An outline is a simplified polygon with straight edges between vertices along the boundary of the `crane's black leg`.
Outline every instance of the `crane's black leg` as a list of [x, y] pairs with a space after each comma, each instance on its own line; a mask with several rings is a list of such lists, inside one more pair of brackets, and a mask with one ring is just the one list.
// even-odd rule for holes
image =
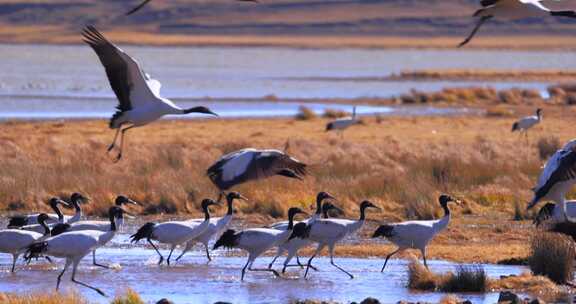
[[148, 239], [148, 243], [152, 246], [159, 256], [160, 258], [158, 262], [158, 265], [161, 265], [164, 259], [162, 255], [159, 251], [157, 247], [154, 245], [150, 239]]
[[64, 268], [60, 274], [58, 275], [57, 280], [57, 284], [56, 288], [57, 292], [59, 290], [59, 286], [61, 281], [61, 278], [67, 269], [70, 265], [72, 261], [68, 258], [67, 257]]
[[421, 251], [423, 258], [424, 266], [428, 269], [429, 269], [427, 264], [426, 255], [426, 251], [425, 249], [421, 249]]
[[212, 260], [212, 259], [209, 252], [208, 243], [204, 243], [205, 251], [208, 261], [209, 262], [213, 261]]
[[91, 286], [87, 284], [76, 280], [75, 277], [77, 267], [79, 263], [79, 260], [74, 262], [72, 275], [71, 280], [73, 282], [80, 285], [91, 289], [95, 291], [101, 295], [105, 297], [106, 297], [105, 293], [104, 293], [99, 289], [95, 287]]
[[133, 124], [132, 126], [125, 128], [121, 130], [120, 145], [119, 152], [116, 159], [115, 158], [115, 162], [118, 162], [122, 157], [123, 149], [124, 145], [124, 141], [125, 133], [129, 130], [135, 127]]
[[120, 126], [117, 130], [114, 137], [113, 142], [109, 145], [107, 149], [107, 153], [109, 152], [115, 147], [118, 136], [121, 131], [122, 127]]
[[481, 26], [487, 21], [493, 17], [491, 16], [484, 16], [482, 17], [481, 17], [476, 25], [472, 31], [467, 38], [458, 45], [459, 48], [467, 44], [475, 35]]
[[170, 265], [170, 260], [173, 252], [176, 246], [174, 245], [173, 245], [170, 251], [169, 255], [167, 259], [167, 264]]
[[385, 262], [381, 270], [381, 272], [383, 272], [385, 268], [390, 257], [394, 255], [400, 251], [400, 249], [398, 249], [388, 255], [387, 256], [385, 260]]
[[345, 273], [351, 278], [349, 279], [353, 279], [354, 277], [353, 275], [339, 266], [335, 264], [333, 260], [334, 246], [332, 245], [333, 246], [329, 246], [330, 256], [330, 263], [335, 267]]
[[319, 243], [317, 248], [314, 254], [310, 257], [308, 261], [307, 266], [304, 277], [306, 278], [309, 270], [311, 267], [311, 263], [312, 261], [316, 256], [324, 247], [326, 245]]
[[96, 266], [108, 269], [110, 268], [109, 266], [97, 263], [96, 261], [95, 250], [92, 252], [93, 260], [93, 265]]
[[13, 261], [11, 269], [11, 273], [14, 273], [15, 272], [15, 268], [16, 262], [18, 258], [18, 255], [13, 255]]
[[246, 270], [251, 262], [253, 261], [251, 256], [250, 255], [247, 261], [247, 262], [243, 268], [241, 272], [241, 281], [245, 280], [244, 279], [245, 274]]

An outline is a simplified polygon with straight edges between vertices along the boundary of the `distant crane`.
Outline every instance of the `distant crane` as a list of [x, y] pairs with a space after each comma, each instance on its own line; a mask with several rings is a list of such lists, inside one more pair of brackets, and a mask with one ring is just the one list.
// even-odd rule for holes
[[439, 202], [444, 211], [444, 215], [441, 219], [435, 220], [429, 220], [409, 221], [398, 223], [380, 225], [374, 233], [372, 237], [384, 237], [399, 247], [387, 256], [381, 271], [383, 272], [390, 257], [399, 252], [411, 248], [420, 250], [422, 254], [425, 267], [428, 268], [426, 257], [426, 248], [428, 244], [435, 236], [446, 228], [449, 224], [451, 215], [448, 206], [449, 202], [459, 203], [459, 201], [450, 196], [444, 194], [439, 196]]
[[37, 216], [37, 220], [44, 229], [44, 234], [31, 231], [16, 229], [10, 229], [0, 230], [0, 252], [12, 254], [13, 260], [11, 271], [14, 274], [16, 262], [19, 256], [24, 253], [27, 247], [35, 242], [46, 238], [50, 236], [50, 230], [45, 222], [50, 218], [47, 214], [42, 213]]
[[527, 138], [528, 130], [531, 128], [542, 121], [542, 109], [538, 108], [536, 111], [536, 115], [523, 117], [523, 118], [513, 123], [512, 130], [512, 132], [517, 131], [523, 132]]
[[[176, 259], [177, 262], [183, 257], [186, 252], [190, 251], [195, 243], [198, 242], [202, 243], [204, 245], [206, 254], [208, 261], [212, 260], [209, 253], [208, 245], [209, 241], [213, 238], [219, 238], [220, 236], [225, 230], [229, 225], [233, 217], [234, 212], [233, 205], [233, 201], [236, 199], [244, 200], [247, 201], [247, 199], [238, 192], [229, 192], [226, 197], [227, 197], [227, 214], [223, 217], [211, 217], [209, 225], [207, 229], [196, 238], [191, 240], [187, 242], [185, 247], [181, 254]], [[201, 221], [204, 219], [194, 219], [190, 221]]]
[[307, 214], [299, 208], [294, 207], [289, 209], [288, 214], [288, 225], [287, 230], [279, 230], [271, 228], [252, 228], [237, 232], [231, 229], [227, 230], [218, 240], [213, 247], [214, 250], [220, 247], [231, 248], [237, 248], [242, 249], [248, 252], [248, 257], [247, 262], [243, 268], [241, 274], [241, 280], [243, 280], [247, 269], [250, 271], [261, 271], [272, 272], [275, 276], [279, 277], [279, 273], [272, 269], [257, 269], [251, 268], [254, 260], [268, 250], [285, 242], [291, 237], [294, 224], [294, 217], [298, 214]]
[[220, 192], [218, 202], [222, 198], [223, 192], [235, 186], [249, 181], [253, 181], [266, 178], [277, 175], [301, 180], [307, 173], [305, 164], [294, 158], [282, 151], [269, 149], [264, 150], [260, 150], [252, 148], [246, 148], [226, 154], [207, 169], [207, 175]]
[[353, 112], [351, 117], [346, 117], [334, 120], [330, 122], [326, 125], [326, 132], [335, 130], [340, 132], [340, 136], [343, 136], [343, 131], [348, 128], [354, 125], [359, 124], [362, 122], [356, 118], [356, 106], [353, 107]]
[[328, 246], [330, 257], [330, 264], [346, 274], [353, 280], [354, 276], [333, 262], [335, 245], [349, 235], [359, 230], [363, 225], [365, 221], [365, 212], [367, 208], [372, 208], [381, 209], [369, 201], [366, 200], [361, 202], [360, 207], [360, 216], [358, 220], [338, 219], [319, 219], [309, 224], [309, 234], [308, 239], [318, 243], [317, 249], [309, 259], [307, 265], [305, 276], [306, 277], [311, 266], [312, 260], [321, 252], [324, 247]]
[[481, 0], [480, 3], [483, 7], [476, 11], [473, 16], [480, 18], [472, 31], [465, 40], [460, 43], [457, 47], [461, 47], [467, 44], [475, 35], [481, 26], [487, 21], [495, 17], [510, 19], [519, 19], [535, 17], [538, 18], [544, 18], [550, 16], [565, 17], [576, 18], [576, 11], [552, 11], [543, 5], [544, 0]]
[[83, 39], [96, 53], [105, 69], [110, 84], [119, 102], [116, 113], [112, 117], [109, 124], [110, 129], [117, 129], [113, 142], [108, 148], [109, 153], [115, 146], [119, 133], [121, 133], [119, 152], [115, 161], [119, 161], [122, 155], [124, 135], [129, 129], [146, 125], [168, 114], [183, 115], [191, 113], [200, 113], [219, 116], [208, 108], [201, 106], [185, 109], [179, 107], [169, 100], [160, 96], [161, 83], [144, 72], [136, 61], [122, 50], [111, 43], [95, 28], [88, 25], [83, 31]]
[[106, 296], [101, 290], [97, 288], [76, 280], [75, 277], [77, 268], [81, 260], [92, 251], [102, 246], [106, 239], [110, 239], [115, 234], [117, 227], [114, 220], [123, 212], [122, 208], [115, 206], [109, 209], [110, 230], [106, 232], [94, 230], [88, 230], [68, 232], [49, 238], [43, 241], [33, 243], [27, 247], [27, 252], [25, 258], [28, 261], [34, 258], [45, 255], [57, 257], [66, 259], [65, 265], [63, 271], [58, 275], [56, 289], [59, 289], [61, 278], [71, 264], [73, 267], [71, 281], [82, 286], [92, 289], [101, 295]]
[[157, 248], [152, 242], [153, 239], [160, 243], [169, 244], [171, 247], [169, 255], [167, 259], [167, 264], [170, 265], [170, 260], [173, 252], [176, 247], [200, 236], [208, 227], [210, 223], [210, 214], [209, 207], [212, 205], [216, 205], [217, 203], [210, 199], [203, 199], [201, 206], [204, 213], [204, 220], [200, 222], [196, 221], [173, 221], [156, 224], [151, 222], [144, 224], [134, 235], [130, 236], [132, 243], [137, 243], [139, 240], [146, 239], [148, 242], [155, 250], [160, 257], [158, 265], [162, 264], [164, 258]]

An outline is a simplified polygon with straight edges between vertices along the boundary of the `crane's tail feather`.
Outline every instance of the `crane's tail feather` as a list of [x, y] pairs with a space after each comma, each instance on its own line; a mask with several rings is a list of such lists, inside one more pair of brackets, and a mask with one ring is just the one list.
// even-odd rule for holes
[[512, 127], [512, 131], [511, 129], [512, 132], [519, 130], [519, 126], [518, 122], [515, 122]]
[[41, 257], [43, 253], [47, 252], [48, 243], [46, 242], [37, 242], [30, 245], [26, 248], [26, 253], [24, 257], [25, 261], [29, 263], [32, 259]]
[[213, 247], [213, 250], [217, 249], [220, 247], [229, 248], [233, 248], [237, 246], [238, 244], [238, 240], [241, 234], [241, 231], [240, 233], [236, 233], [236, 231], [232, 229], [227, 229], [222, 235], [216, 242]]
[[384, 224], [384, 225], [379, 226], [378, 228], [373, 234], [372, 238], [381, 237], [391, 237], [393, 236], [393, 232], [394, 226]]
[[9, 219], [8, 227], [21, 227], [27, 225], [27, 222], [26, 217], [22, 216], [14, 216]]
[[136, 243], [141, 240], [144, 239], [150, 239], [152, 236], [153, 231], [156, 225], [156, 223], [150, 222], [148, 222], [138, 229], [136, 233], [130, 236], [131, 242], [132, 243]]
[[292, 233], [289, 238], [288, 240], [295, 238], [307, 239], [308, 238], [310, 234], [311, 226], [303, 222], [300, 222], [295, 225], [294, 225]]

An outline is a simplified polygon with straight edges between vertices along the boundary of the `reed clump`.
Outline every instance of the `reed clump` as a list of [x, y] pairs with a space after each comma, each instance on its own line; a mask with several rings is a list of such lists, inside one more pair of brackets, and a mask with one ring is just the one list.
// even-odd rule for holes
[[25, 295], [23, 294], [0, 293], [0, 303], [7, 304], [87, 304], [90, 303], [79, 294], [75, 292], [66, 293], [50, 292], [48, 293], [42, 292]]
[[487, 276], [484, 270], [481, 266], [459, 266], [455, 273], [449, 272], [445, 274], [437, 274], [430, 271], [416, 260], [414, 260], [409, 264], [408, 271], [408, 285], [409, 289], [448, 292], [484, 292], [487, 288], [488, 281]]
[[572, 239], [568, 236], [556, 233], [544, 232], [538, 232], [533, 235], [531, 242], [531, 253], [528, 260], [529, 267], [535, 275], [540, 275], [548, 277], [554, 282], [558, 284], [565, 284], [573, 279], [574, 260], [576, 255]]
[[129, 288], [125, 291], [123, 295], [117, 296], [112, 300], [111, 304], [143, 304], [145, 303], [137, 292]]
[[298, 112], [295, 116], [295, 119], [298, 120], [309, 120], [316, 119], [318, 116], [313, 110], [308, 107], [304, 106], [300, 106]]

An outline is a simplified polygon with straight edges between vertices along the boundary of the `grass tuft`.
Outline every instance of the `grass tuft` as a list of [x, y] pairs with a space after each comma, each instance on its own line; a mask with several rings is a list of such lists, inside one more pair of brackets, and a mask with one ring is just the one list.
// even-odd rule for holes
[[482, 292], [486, 291], [488, 282], [487, 276], [485, 270], [480, 266], [459, 266], [455, 274], [451, 272], [444, 274], [436, 274], [430, 271], [416, 260], [413, 260], [409, 265], [408, 287], [411, 289], [431, 291], [454, 292]]
[[295, 119], [298, 120], [310, 120], [315, 119], [318, 117], [316, 113], [311, 109], [305, 106], [300, 106], [299, 108], [299, 112], [296, 114]]
[[141, 298], [138, 293], [131, 289], [127, 289], [123, 295], [115, 297], [111, 304], [143, 304], [145, 303]]
[[564, 284], [572, 280], [573, 276], [574, 260], [576, 256], [572, 240], [570, 237], [558, 233], [542, 232], [538, 232], [532, 237], [531, 244], [531, 253], [528, 260], [530, 268], [535, 275], [542, 275], [547, 277], [558, 284]]
[[0, 293], [0, 303], [5, 304], [88, 304], [88, 301], [76, 292], [64, 293], [51, 292], [49, 293], [35, 293], [27, 295], [20, 295], [8, 293]]
[[561, 148], [561, 144], [559, 138], [549, 135], [550, 136], [546, 136], [540, 137], [537, 143], [538, 152], [541, 160], [546, 160], [551, 156], [559, 149]]

